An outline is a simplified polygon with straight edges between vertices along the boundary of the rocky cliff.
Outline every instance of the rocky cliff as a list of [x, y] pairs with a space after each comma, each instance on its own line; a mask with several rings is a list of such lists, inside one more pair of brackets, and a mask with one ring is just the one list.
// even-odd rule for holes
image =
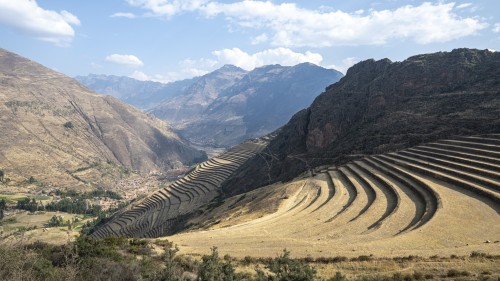
[[363, 61], [350, 68], [344, 78], [327, 88], [326, 92], [317, 97], [308, 109], [299, 112], [286, 125], [281, 128], [276, 138], [272, 141], [262, 157], [256, 157], [241, 167], [237, 175], [225, 184], [224, 189], [231, 194], [239, 193], [273, 182], [290, 179], [311, 168], [325, 164], [339, 164], [361, 155], [391, 151], [438, 139], [461, 135], [500, 132], [500, 53], [486, 50], [457, 49], [452, 51], [413, 56], [402, 62], [392, 62], [388, 59]]

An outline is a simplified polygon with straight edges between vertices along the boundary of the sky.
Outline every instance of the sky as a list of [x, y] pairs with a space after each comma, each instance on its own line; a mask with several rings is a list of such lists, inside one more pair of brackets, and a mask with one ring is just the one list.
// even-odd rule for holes
[[500, 0], [417, 1], [413, 0], [349, 0], [268, 1], [246, 0], [241, 1], [211, 0], [0, 0], [0, 47], [33, 60], [69, 76], [96, 74], [127, 76], [142, 80], [169, 82], [203, 75], [229, 63], [248, 70], [268, 64], [292, 65], [308, 62], [345, 72], [353, 64], [362, 60], [388, 58], [394, 61], [401, 61], [413, 55], [442, 51], [465, 47], [470, 48], [500, 50]]

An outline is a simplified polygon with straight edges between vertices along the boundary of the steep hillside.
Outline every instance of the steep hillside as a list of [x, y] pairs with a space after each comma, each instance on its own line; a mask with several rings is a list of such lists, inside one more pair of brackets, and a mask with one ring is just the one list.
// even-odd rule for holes
[[267, 143], [266, 139], [248, 141], [238, 145], [218, 156], [200, 164], [186, 175], [168, 186], [157, 191], [140, 201], [136, 202], [121, 212], [114, 214], [110, 220], [96, 228], [92, 235], [93, 237], [100, 238], [111, 236], [140, 237], [159, 237], [173, 233], [184, 227], [185, 218], [191, 216], [197, 216], [204, 212], [199, 208], [212, 208], [214, 199], [222, 196], [221, 184], [232, 175], [237, 168], [261, 151]]
[[157, 82], [147, 81], [141, 81], [128, 77], [122, 76], [90, 74], [86, 76], [78, 76], [74, 78], [89, 88], [98, 93], [110, 95], [136, 107], [144, 110], [148, 110], [155, 106], [160, 102], [166, 99], [171, 99], [181, 94], [190, 86], [196, 82], [197, 78], [182, 80], [166, 84]]
[[344, 78], [328, 88], [326, 92], [317, 97], [309, 108], [299, 112], [282, 128], [277, 136], [269, 145], [265, 157], [255, 158], [242, 166], [235, 176], [224, 185], [225, 193], [236, 194], [280, 180], [289, 180], [311, 167], [327, 164], [339, 164], [359, 155], [385, 152], [404, 148], [421, 143], [455, 135], [465, 135], [500, 132], [500, 53], [483, 50], [458, 49], [451, 52], [443, 52], [415, 56], [401, 62], [392, 62], [387, 59], [378, 61], [370, 60], [361, 62], [350, 68]]
[[14, 183], [20, 183], [31, 177], [39, 184], [63, 187], [87, 186], [100, 181], [109, 171], [97, 171], [85, 180], [74, 174], [75, 172], [96, 170], [103, 165], [112, 165], [142, 172], [160, 171], [193, 163], [205, 159], [205, 154], [188, 146], [170, 128], [166, 123], [143, 113], [111, 97], [96, 94], [74, 80], [31, 61], [0, 48], [0, 166]]

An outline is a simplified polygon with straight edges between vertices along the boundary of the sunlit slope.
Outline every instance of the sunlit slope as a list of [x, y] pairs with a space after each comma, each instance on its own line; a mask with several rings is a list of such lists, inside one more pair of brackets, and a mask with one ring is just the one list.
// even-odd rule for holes
[[235, 196], [217, 209], [221, 216], [221, 223], [213, 225], [209, 230], [190, 232], [167, 237], [181, 246], [182, 251], [189, 253], [206, 253], [213, 244], [222, 252], [237, 256], [274, 256], [285, 247], [298, 256], [324, 256], [373, 254], [378, 256], [454, 254], [467, 254], [474, 250], [500, 253], [500, 229], [500, 135], [484, 135], [472, 137], [459, 137], [452, 140], [443, 140], [392, 153], [365, 157], [339, 167], [331, 167], [310, 178], [299, 179], [275, 189], [278, 194], [287, 189], [287, 196], [274, 196], [281, 201], [277, 210], [271, 214], [240, 216], [232, 222], [224, 218], [233, 217], [234, 203], [243, 195]]
[[220, 194], [220, 184], [231, 176], [238, 167], [261, 150], [266, 144], [265, 140], [247, 141], [234, 147], [225, 153], [200, 164], [192, 171], [185, 176], [166, 187], [155, 192], [126, 210], [116, 215], [107, 223], [99, 228], [93, 233], [94, 237], [101, 238], [109, 236], [142, 237], [155, 237], [164, 236], [176, 229], [176, 225], [182, 217], [195, 211], [200, 207], [208, 203]]
[[99, 187], [114, 188], [117, 180], [128, 175], [125, 171], [134, 170], [140, 173], [161, 172], [206, 160], [206, 154], [191, 147], [171, 129], [168, 124], [119, 101], [113, 97], [99, 95], [86, 88], [75, 80], [30, 60], [0, 48], [0, 170], [4, 171], [12, 188], [24, 187], [27, 179], [33, 178], [39, 187], [48, 187], [78, 189], [86, 189]]

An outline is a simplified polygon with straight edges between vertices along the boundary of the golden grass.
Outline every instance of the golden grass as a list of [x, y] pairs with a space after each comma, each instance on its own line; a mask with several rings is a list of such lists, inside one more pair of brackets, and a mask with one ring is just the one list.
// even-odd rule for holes
[[[432, 187], [442, 199], [443, 206], [429, 222], [416, 230], [397, 235], [402, 225], [401, 220], [410, 218], [413, 206], [408, 209], [404, 203], [397, 210], [403, 214], [391, 216], [382, 227], [367, 231], [368, 222], [376, 220], [380, 215], [380, 211], [370, 211], [355, 221], [348, 221], [355, 214], [347, 211], [331, 222], [326, 221], [336, 214], [347, 200], [346, 192], [342, 187], [332, 199], [333, 204], [327, 204], [318, 209], [326, 198], [328, 188], [323, 174], [310, 179], [300, 180], [271, 189], [281, 192], [288, 190], [286, 197], [275, 212], [260, 212], [241, 213], [237, 218], [231, 217], [232, 211], [226, 205], [227, 215], [219, 224], [212, 225], [209, 230], [186, 232], [166, 238], [179, 244], [182, 253], [207, 254], [211, 246], [219, 247], [220, 252], [241, 258], [248, 255], [258, 257], [272, 257], [285, 248], [289, 249], [295, 257], [345, 256], [350, 257], [372, 254], [379, 257], [389, 257], [413, 255], [425, 256], [442, 255], [466, 255], [473, 251], [480, 251], [496, 254], [500, 254], [500, 243], [493, 243], [500, 239], [500, 219], [498, 206], [493, 207], [481, 198], [472, 193], [429, 177], [418, 176], [420, 180]], [[351, 208], [359, 208], [355, 200]], [[277, 192], [273, 198], [280, 198]], [[488, 239], [491, 243], [485, 243]]]

